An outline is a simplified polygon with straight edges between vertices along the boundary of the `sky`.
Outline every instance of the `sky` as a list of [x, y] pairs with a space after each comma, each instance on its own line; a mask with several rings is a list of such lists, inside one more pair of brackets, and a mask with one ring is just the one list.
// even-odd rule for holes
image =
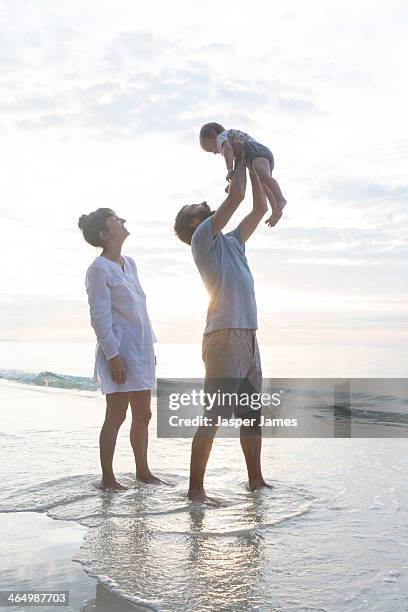
[[[222, 158], [204, 153], [197, 142], [200, 126], [208, 120], [248, 132], [273, 151], [276, 176], [288, 201], [284, 216], [273, 230], [262, 224], [247, 244], [247, 255], [255, 280], [260, 330], [265, 343], [358, 343], [391, 345], [406, 342], [408, 203], [406, 109], [408, 105], [406, 75], [408, 6], [403, 2], [297, 1], [217, 2], [98, 0], [0, 1], [0, 211], [1, 235], [0, 340], [93, 341], [84, 286], [85, 271], [98, 252], [85, 243], [77, 227], [78, 216], [105, 205], [126, 219], [130, 234], [123, 251], [136, 260], [156, 333], [161, 342], [199, 342], [204, 326], [208, 298], [187, 246], [177, 240], [173, 232], [174, 217], [182, 205], [206, 200], [214, 209], [224, 200], [225, 173]], [[233, 229], [251, 208], [250, 191], [226, 230]]]

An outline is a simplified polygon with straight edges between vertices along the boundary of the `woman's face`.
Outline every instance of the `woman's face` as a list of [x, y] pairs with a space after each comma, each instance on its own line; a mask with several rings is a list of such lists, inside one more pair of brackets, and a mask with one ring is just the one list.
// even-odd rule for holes
[[128, 230], [125, 227], [126, 220], [117, 216], [118, 215], [114, 214], [106, 220], [105, 225], [111, 241], [117, 243], [122, 243], [126, 238], [129, 234]]

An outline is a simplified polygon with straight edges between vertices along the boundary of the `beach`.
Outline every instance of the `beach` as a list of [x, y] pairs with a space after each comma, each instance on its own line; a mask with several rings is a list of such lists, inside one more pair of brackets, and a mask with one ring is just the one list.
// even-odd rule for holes
[[221, 500], [221, 508], [204, 507], [187, 501], [190, 440], [156, 439], [155, 400], [149, 453], [152, 471], [174, 486], [160, 487], [135, 483], [133, 458], [128, 438], [129, 418], [120, 431], [115, 456], [115, 471], [129, 489], [118, 495], [98, 492], [99, 473], [98, 436], [104, 413], [104, 399], [98, 391], [39, 386], [0, 380], [0, 401], [3, 406], [0, 425], [2, 490], [0, 505], [3, 549], [0, 589], [35, 589], [70, 590], [71, 598], [70, 610], [121, 610], [132, 609], [183, 610], [279, 610], [286, 611], [323, 610], [376, 610], [384, 612], [406, 609], [408, 586], [408, 495], [403, 485], [408, 464], [407, 439], [264, 439], [263, 452], [264, 475], [274, 488], [253, 493], [247, 489], [244, 463], [237, 440], [220, 438], [214, 445], [206, 480], [208, 493]]
[[[80, 565], [72, 562], [72, 557], [81, 545], [86, 529], [71, 522], [54, 521], [44, 514], [29, 512], [4, 514], [1, 521], [3, 530], [11, 535], [7, 539], [3, 537], [0, 555], [1, 577], [1, 590], [36, 591], [69, 591], [69, 606], [64, 606], [63, 610], [89, 612], [93, 610], [101, 612], [124, 612], [137, 609], [146, 610], [145, 607], [127, 603], [84, 572]], [[8, 608], [17, 611], [28, 609], [21, 605]], [[36, 609], [49, 611], [50, 607], [36, 606]]]
[[[408, 612], [408, 343], [407, 290], [408, 194], [405, 90], [408, 6], [405, 2], [236, 2], [41, 1], [0, 0], [0, 121], [2, 164], [0, 179], [1, 260], [0, 317], [0, 610], [23, 612], [33, 609], [20, 601], [3, 606], [7, 593], [68, 593], [68, 605], [34, 606], [41, 612], [132, 612]], [[199, 426], [219, 426], [207, 461], [211, 440], [193, 439]], [[139, 395], [121, 396], [125, 384]], [[100, 389], [116, 393], [107, 402]]]

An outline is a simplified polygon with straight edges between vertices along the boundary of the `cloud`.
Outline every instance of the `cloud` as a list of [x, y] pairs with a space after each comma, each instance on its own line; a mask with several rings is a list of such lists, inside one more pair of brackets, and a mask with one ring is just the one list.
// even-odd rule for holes
[[289, 98], [278, 97], [277, 102], [277, 107], [282, 110], [286, 112], [298, 114], [319, 114], [323, 112], [312, 102], [308, 100], [303, 99]]
[[274, 261], [293, 263], [296, 265], [299, 261], [307, 261], [317, 263], [351, 265], [361, 264], [377, 266], [382, 265], [399, 265], [407, 259], [408, 253], [407, 239], [408, 231], [383, 228], [374, 229], [323, 227], [313, 228], [292, 227], [294, 228], [281, 228], [275, 240], [269, 243], [263, 242], [261, 248], [249, 246], [251, 252], [260, 255], [264, 253], [266, 257], [273, 257]]
[[408, 204], [408, 184], [398, 184], [394, 185], [387, 183], [380, 183], [360, 180], [358, 179], [349, 179], [346, 181], [336, 181], [329, 190], [329, 194], [332, 199], [338, 199], [352, 201], [358, 201], [360, 204], [365, 202], [370, 205], [374, 202], [395, 202]]
[[13, 220], [13, 221], [22, 219], [21, 218], [21, 216], [17, 215], [11, 207], [1, 206], [0, 209], [0, 218], [9, 220]]
[[[400, 133], [405, 115], [404, 95], [394, 96], [403, 82], [403, 64], [397, 62], [405, 43], [402, 17], [397, 27], [388, 7], [339, 5], [328, 10], [323, 0], [311, 8], [297, 1], [289, 14], [285, 8], [275, 10], [272, 38], [269, 20], [261, 20], [244, 3], [233, 12], [219, 2], [216, 11], [225, 27], [215, 28], [209, 7], [183, 2], [176, 12], [171, 4], [123, 1], [119, 12], [113, 0], [102, 3], [90, 0], [85, 11], [80, 0], [64, 3], [45, 0], [40, 5], [9, 0], [0, 16], [5, 34], [0, 41], [0, 129], [5, 148], [1, 211], [5, 237], [0, 248], [17, 254], [26, 277], [6, 273], [4, 291], [83, 296], [83, 273], [94, 250], [85, 251], [75, 220], [82, 211], [110, 204], [129, 219], [130, 237], [125, 251], [136, 258], [148, 286], [179, 285], [180, 302], [200, 281], [188, 248], [178, 243], [171, 227], [180, 205], [205, 199], [219, 203], [223, 197], [224, 175], [219, 160], [201, 153], [196, 140], [200, 124], [212, 120], [249, 132], [276, 152], [278, 177], [289, 197], [287, 215], [273, 232], [260, 231], [247, 248], [263, 313], [273, 309], [276, 289], [286, 292], [285, 305], [302, 304], [305, 297], [345, 291], [369, 297], [406, 295], [404, 262], [407, 256], [408, 221], [406, 173], [404, 163], [407, 144]], [[34, 327], [41, 303], [23, 307]], [[159, 309], [167, 310], [166, 300], [157, 300]], [[36, 276], [37, 269], [47, 269], [47, 275]], [[32, 253], [33, 234], [39, 249]]]
[[[157, 132], [180, 139], [188, 136], [191, 140], [201, 121], [206, 119], [206, 103], [210, 97], [213, 104], [225, 108], [238, 102], [252, 104], [257, 100], [258, 104], [267, 102], [265, 96], [253, 94], [250, 90], [244, 90], [241, 85], [233, 83], [218, 88], [214, 86], [213, 91], [206, 71], [183, 70], [166, 73], [161, 73], [155, 76], [144, 73], [133, 74], [130, 80], [125, 84], [106, 82], [94, 83], [90, 86], [77, 86], [71, 89], [57, 90], [51, 95], [41, 97], [36, 92], [23, 98], [16, 92], [14, 97], [1, 105], [1, 110], [9, 126], [24, 130], [60, 127], [70, 131], [74, 130], [85, 132], [92, 136], [108, 137], [136, 137]], [[246, 123], [252, 123], [251, 119], [246, 119]]]
[[[15, 41], [3, 41], [1, 51], [7, 68], [13, 67], [13, 75], [7, 83], [0, 81], [0, 89], [4, 100], [0, 106], [4, 126], [22, 131], [54, 130], [72, 138], [80, 134], [106, 139], [135, 138], [151, 134], [193, 142], [199, 125], [210, 119], [227, 122], [231, 126], [246, 129], [255, 125], [252, 109], [268, 111], [272, 107], [285, 113], [314, 113], [319, 112], [314, 102], [296, 96], [303, 90], [301, 86], [248, 72], [248, 67], [242, 72], [233, 64], [234, 69], [220, 74], [220, 57], [234, 58], [235, 48], [230, 44], [216, 44], [202, 45], [190, 40], [170, 40], [147, 31], [126, 31], [105, 41], [96, 53], [83, 47], [84, 41], [80, 39], [80, 49], [84, 56], [81, 62], [78, 54], [79, 34], [70, 28], [55, 27], [46, 39], [20, 41], [20, 50], [18, 55]], [[282, 92], [292, 93], [292, 97], [281, 97]]]

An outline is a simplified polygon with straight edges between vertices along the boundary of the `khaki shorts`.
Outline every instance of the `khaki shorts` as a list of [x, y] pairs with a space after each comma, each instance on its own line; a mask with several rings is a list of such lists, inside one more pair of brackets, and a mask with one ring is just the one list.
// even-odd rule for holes
[[[205, 364], [206, 372], [204, 387], [205, 393], [214, 393], [218, 390], [224, 393], [247, 394], [262, 392], [262, 373], [260, 355], [256, 335], [256, 330], [250, 329], [226, 329], [215, 331], [204, 335], [202, 347], [202, 357]], [[250, 407], [235, 404], [221, 405], [216, 403], [209, 412], [206, 408], [205, 413], [210, 416], [219, 415], [229, 419], [233, 412], [236, 417], [241, 417], [255, 413], [260, 414], [260, 410], [253, 411]]]

